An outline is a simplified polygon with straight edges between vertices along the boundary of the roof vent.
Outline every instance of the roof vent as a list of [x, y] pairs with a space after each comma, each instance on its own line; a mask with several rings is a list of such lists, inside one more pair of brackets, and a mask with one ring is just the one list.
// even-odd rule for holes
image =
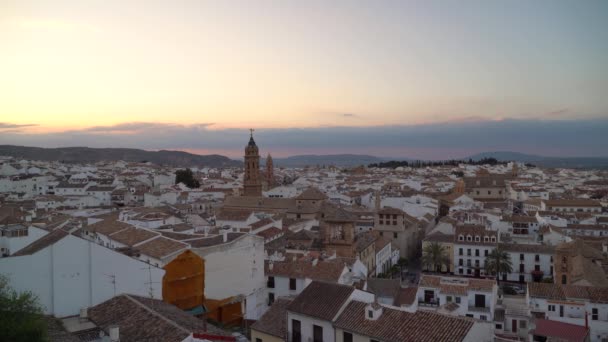
[[119, 326], [110, 326], [109, 329], [109, 333], [110, 341], [112, 342], [116, 342], [120, 341], [119, 330]]

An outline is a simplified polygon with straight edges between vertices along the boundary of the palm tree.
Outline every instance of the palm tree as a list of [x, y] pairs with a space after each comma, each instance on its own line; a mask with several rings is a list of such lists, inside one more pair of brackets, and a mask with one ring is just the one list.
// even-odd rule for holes
[[486, 258], [485, 263], [486, 274], [496, 274], [497, 285], [499, 283], [499, 274], [512, 273], [512, 264], [510, 256], [507, 252], [503, 250], [501, 246], [499, 246], [493, 250], [489, 254]]
[[428, 244], [423, 248], [422, 263], [428, 269], [434, 269], [435, 272], [441, 272], [443, 265], [449, 265], [449, 259], [446, 248], [437, 242], [432, 243]]

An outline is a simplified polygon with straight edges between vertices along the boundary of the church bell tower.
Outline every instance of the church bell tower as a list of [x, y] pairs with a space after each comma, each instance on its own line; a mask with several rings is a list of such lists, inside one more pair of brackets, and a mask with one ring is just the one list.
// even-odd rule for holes
[[260, 175], [259, 163], [260, 159], [258, 148], [253, 138], [253, 129], [250, 129], [250, 139], [248, 144], [245, 148], [244, 165], [245, 169], [244, 180], [244, 190], [243, 192], [244, 196], [255, 196], [262, 197], [262, 185]]

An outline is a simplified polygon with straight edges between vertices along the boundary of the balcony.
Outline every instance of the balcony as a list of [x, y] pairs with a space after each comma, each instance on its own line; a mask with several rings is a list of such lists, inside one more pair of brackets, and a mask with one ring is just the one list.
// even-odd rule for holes
[[425, 307], [430, 307], [435, 308], [439, 306], [439, 301], [434, 299], [432, 300], [424, 301], [424, 299], [420, 298], [418, 300], [418, 306]]
[[469, 306], [468, 309], [469, 312], [486, 313], [490, 313], [490, 308], [488, 307], [483, 307]]

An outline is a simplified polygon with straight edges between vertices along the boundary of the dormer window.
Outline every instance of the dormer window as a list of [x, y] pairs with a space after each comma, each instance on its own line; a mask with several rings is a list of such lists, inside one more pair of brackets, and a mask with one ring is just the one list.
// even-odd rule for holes
[[479, 236], [475, 236], [475, 242], [480, 242], [480, 237]]
[[488, 236], [484, 236], [484, 242], [489, 242], [489, 237]]
[[459, 241], [464, 241], [464, 236], [463, 235], [459, 235]]
[[491, 238], [491, 242], [494, 242], [492, 243], [496, 242], [496, 237], [492, 236]]
[[372, 319], [373, 317], [373, 310], [368, 310], [368, 318]]
[[472, 241], [472, 236], [468, 235], [467, 237], [467, 241]]

